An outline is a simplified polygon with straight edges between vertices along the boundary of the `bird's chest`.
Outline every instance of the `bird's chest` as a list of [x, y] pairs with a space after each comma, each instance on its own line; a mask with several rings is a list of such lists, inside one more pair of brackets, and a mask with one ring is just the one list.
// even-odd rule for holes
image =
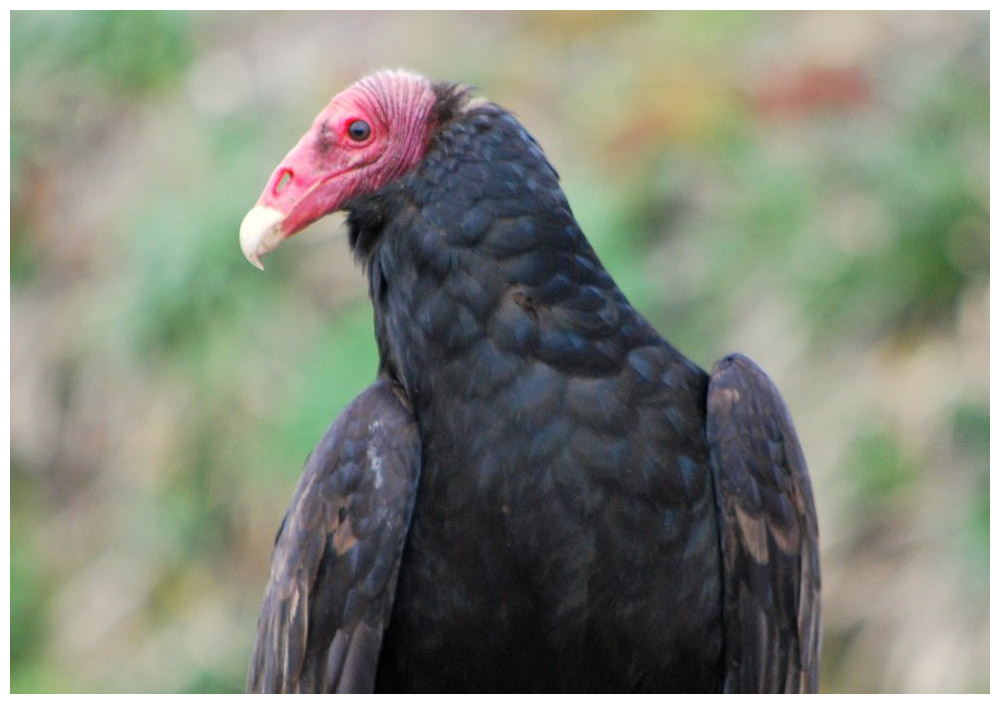
[[[649, 672], [664, 668], [662, 653], [676, 642], [698, 639], [695, 655], [677, 648], [678, 661], [697, 660], [690, 669], [698, 680], [718, 655], [702, 641], [718, 629], [718, 552], [708, 473], [678, 467], [703, 459], [699, 437], [664, 445], [655, 423], [657, 409], [630, 407], [622, 379], [576, 380], [535, 361], [507, 362], [471, 356], [434, 377], [438, 388], [463, 389], [462, 393], [435, 397], [417, 409], [423, 445], [421, 482], [400, 575], [396, 609], [385, 649], [386, 670], [409, 678], [426, 668], [440, 668], [428, 688], [533, 689], [627, 689], [641, 686]], [[477, 663], [445, 672], [440, 663]]]
[[408, 256], [386, 256], [386, 286], [376, 312], [381, 349], [414, 405], [423, 445], [420, 484], [402, 560], [395, 604], [380, 660], [380, 689], [562, 690], [713, 689], [720, 659], [720, 565], [713, 496], [704, 435], [704, 375], [685, 366], [673, 350], [647, 341], [630, 353], [626, 336], [595, 338], [564, 325], [565, 311], [538, 310], [539, 291], [510, 284], [499, 268], [472, 265], [460, 251], [436, 247], [430, 229], [407, 240]]

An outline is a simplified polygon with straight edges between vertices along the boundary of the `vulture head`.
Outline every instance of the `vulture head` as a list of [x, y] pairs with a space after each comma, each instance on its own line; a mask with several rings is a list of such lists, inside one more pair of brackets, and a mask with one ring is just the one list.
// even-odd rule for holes
[[373, 191], [405, 173], [423, 157], [433, 126], [433, 110], [437, 97], [432, 85], [425, 77], [402, 71], [384, 71], [364, 78], [334, 97], [316, 118], [311, 127], [273, 172], [256, 204], [245, 217], [240, 228], [241, 250], [249, 262], [261, 269], [260, 257], [276, 248], [282, 241], [325, 215], [342, 208], [355, 196]]

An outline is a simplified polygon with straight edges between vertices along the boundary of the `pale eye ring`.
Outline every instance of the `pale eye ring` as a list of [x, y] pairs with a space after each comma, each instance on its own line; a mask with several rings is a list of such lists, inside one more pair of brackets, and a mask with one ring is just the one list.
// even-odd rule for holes
[[366, 121], [358, 119], [350, 123], [347, 129], [347, 133], [350, 138], [357, 142], [363, 142], [371, 135], [371, 127]]

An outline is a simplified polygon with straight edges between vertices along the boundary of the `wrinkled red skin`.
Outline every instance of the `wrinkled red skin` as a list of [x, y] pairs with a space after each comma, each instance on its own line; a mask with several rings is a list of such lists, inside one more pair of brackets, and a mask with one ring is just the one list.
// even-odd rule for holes
[[[374, 191], [411, 168], [423, 157], [430, 128], [428, 118], [435, 99], [430, 84], [422, 77], [401, 72], [382, 72], [358, 82], [334, 97], [315, 119], [311, 127], [273, 172], [256, 205], [275, 209], [285, 215], [279, 227], [286, 238], [327, 214], [337, 210], [358, 193]], [[370, 126], [370, 134], [360, 141], [351, 137], [349, 127], [359, 119]]]

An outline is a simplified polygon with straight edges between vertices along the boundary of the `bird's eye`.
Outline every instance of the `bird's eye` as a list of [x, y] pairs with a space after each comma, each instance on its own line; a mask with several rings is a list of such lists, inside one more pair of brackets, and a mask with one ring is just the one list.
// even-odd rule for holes
[[366, 140], [371, 135], [371, 128], [369, 124], [363, 120], [355, 120], [348, 126], [347, 133], [352, 140], [359, 142]]

